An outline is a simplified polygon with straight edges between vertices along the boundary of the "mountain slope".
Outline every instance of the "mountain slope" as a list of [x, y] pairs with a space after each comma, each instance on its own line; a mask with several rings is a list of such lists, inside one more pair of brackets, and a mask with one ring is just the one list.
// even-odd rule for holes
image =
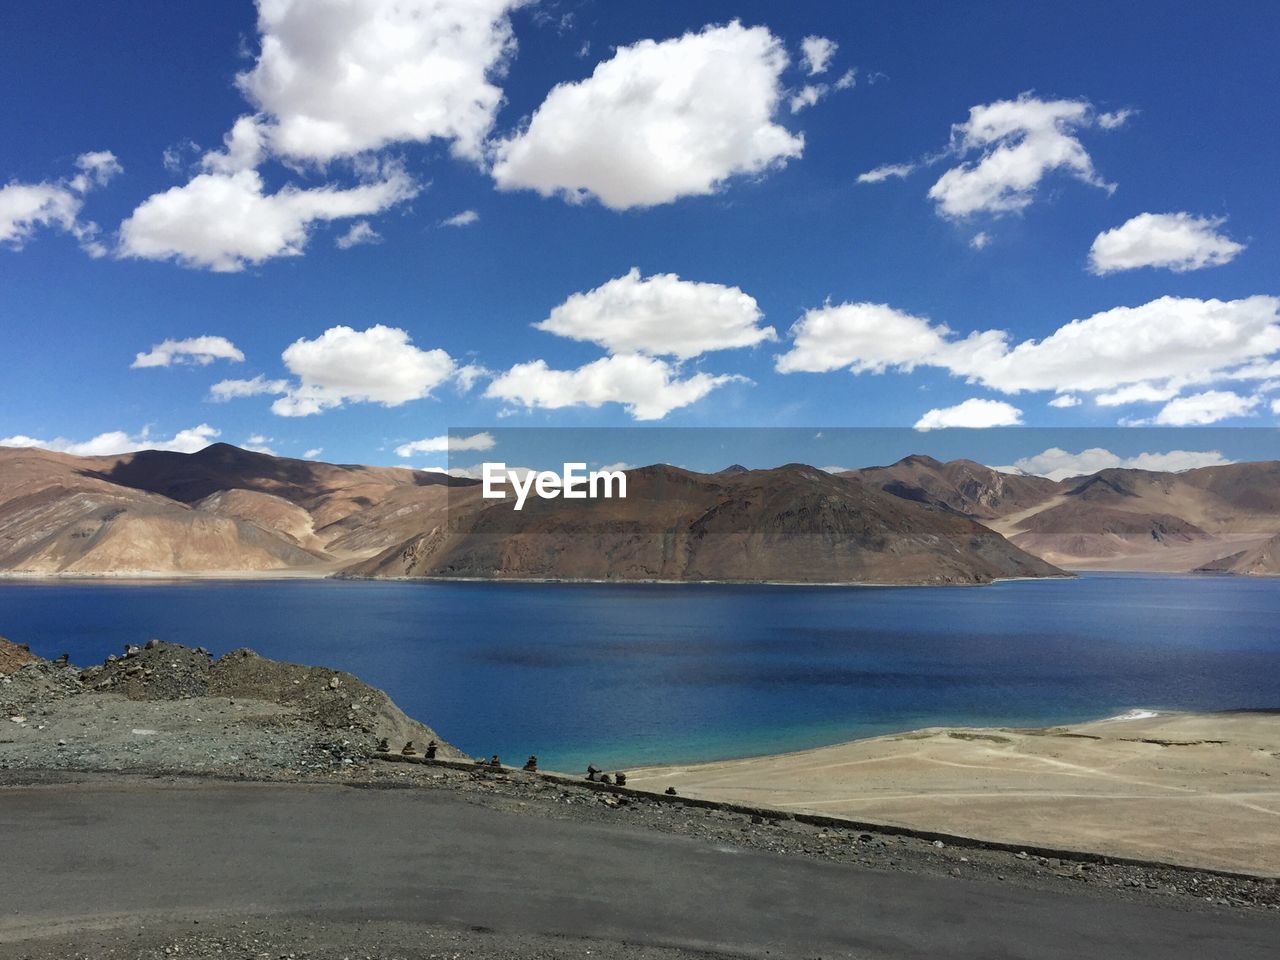
[[1196, 572], [1209, 573], [1225, 573], [1252, 576], [1273, 576], [1280, 575], [1280, 534], [1259, 545], [1210, 562], [1198, 568]]
[[1058, 483], [1047, 478], [1004, 473], [970, 460], [957, 460], [944, 463], [924, 455], [911, 455], [891, 465], [848, 471], [840, 475], [859, 479], [899, 498], [944, 507], [964, 515], [984, 520], [998, 518], [1045, 501], [1058, 492]]
[[1058, 575], [1060, 571], [1016, 548], [975, 521], [932, 507], [903, 501], [855, 479], [838, 477], [805, 465], [707, 475], [662, 465], [628, 470], [628, 496], [621, 500], [531, 500], [517, 513], [507, 503], [472, 504], [472, 510], [451, 512], [449, 523], [412, 538], [373, 559], [347, 568], [350, 575], [380, 577], [464, 577], [536, 579], [926, 583], [978, 583], [1009, 577]]

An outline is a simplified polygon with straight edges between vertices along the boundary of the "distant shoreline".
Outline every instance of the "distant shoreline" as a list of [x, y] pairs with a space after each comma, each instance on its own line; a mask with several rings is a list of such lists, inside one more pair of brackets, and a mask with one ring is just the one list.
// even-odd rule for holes
[[719, 585], [787, 587], [824, 587], [831, 588], [854, 587], [880, 588], [899, 587], [981, 587], [1000, 583], [1075, 580], [1078, 574], [1091, 571], [1064, 571], [1063, 575], [1039, 577], [1005, 577], [977, 582], [811, 581], [717, 579], [713, 580], [633, 579], [505, 577], [366, 577], [327, 572], [310, 573], [304, 571], [167, 573], [149, 572], [93, 573], [29, 573], [0, 571], [0, 581], [62, 583], [87, 582], [255, 582], [326, 581], [388, 583], [467, 583], [560, 584], [698, 586]]

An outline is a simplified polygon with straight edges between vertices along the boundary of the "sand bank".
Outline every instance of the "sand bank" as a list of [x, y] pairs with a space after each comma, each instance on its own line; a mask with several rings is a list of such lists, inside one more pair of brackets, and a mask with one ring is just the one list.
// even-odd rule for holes
[[1122, 716], [1078, 725], [1032, 730], [992, 728], [932, 728], [784, 755], [693, 765], [644, 768], [631, 774], [630, 783], [644, 790], [674, 787], [683, 795], [846, 817], [1016, 843], [1039, 844], [1218, 869], [1280, 875], [1280, 713], [1187, 714], [1134, 711]]

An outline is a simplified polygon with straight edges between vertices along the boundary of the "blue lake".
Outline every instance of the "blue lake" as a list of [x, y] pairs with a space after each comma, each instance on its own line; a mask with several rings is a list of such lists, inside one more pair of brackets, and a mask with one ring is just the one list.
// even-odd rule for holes
[[50, 658], [64, 652], [84, 666], [151, 636], [208, 648], [216, 654], [247, 645], [270, 657], [345, 669], [388, 691], [401, 707], [470, 753], [517, 760], [536, 752], [545, 766], [562, 769], [727, 757], [791, 750], [932, 724], [1040, 725], [1112, 715], [1134, 707], [1205, 710], [1280, 707], [1280, 580], [1091, 574], [1077, 580], [1012, 582], [977, 588], [865, 588], [301, 581], [164, 583], [0, 582], [0, 633]]

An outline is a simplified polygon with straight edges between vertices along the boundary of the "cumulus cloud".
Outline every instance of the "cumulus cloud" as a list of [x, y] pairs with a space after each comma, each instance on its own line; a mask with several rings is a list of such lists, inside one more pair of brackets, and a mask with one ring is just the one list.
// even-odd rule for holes
[[463, 227], [471, 225], [479, 221], [479, 214], [474, 210], [469, 209], [460, 212], [452, 216], [441, 221], [440, 225], [443, 227]]
[[130, 367], [134, 369], [170, 366], [176, 364], [208, 365], [221, 358], [233, 362], [242, 362], [245, 355], [226, 337], [206, 335], [181, 340], [168, 339], [152, 347], [150, 351], [138, 353]]
[[934, 325], [927, 319], [900, 311], [888, 305], [862, 302], [831, 305], [808, 310], [789, 332], [793, 342], [790, 350], [776, 358], [778, 372], [822, 372], [844, 368], [856, 373], [881, 373], [891, 368], [909, 371], [919, 364], [931, 362], [951, 349], [949, 341], [951, 331], [944, 325]]
[[39, 448], [79, 456], [103, 456], [149, 450], [193, 453], [203, 449], [220, 436], [220, 431], [207, 424], [200, 425], [179, 431], [171, 438], [153, 437], [147, 427], [134, 436], [123, 431], [105, 432], [85, 441], [75, 441], [60, 437], [49, 440], [42, 440], [23, 435], [0, 438], [0, 446], [32, 448]]
[[305, 451], [302, 458], [310, 460], [319, 457], [323, 452], [323, 448], [319, 447], [311, 448]]
[[226, 402], [232, 399], [263, 395], [278, 395], [286, 393], [289, 388], [289, 380], [268, 380], [262, 375], [258, 375], [251, 379], [227, 379], [214, 384], [210, 389], [210, 399], [216, 402]]
[[475, 451], [486, 451], [496, 447], [496, 441], [490, 432], [482, 432], [468, 436], [443, 435], [405, 443], [395, 448], [396, 454], [404, 459], [419, 453], [429, 453]]
[[1059, 173], [1110, 192], [1116, 188], [1100, 176], [1078, 135], [1091, 127], [1107, 130], [1122, 126], [1130, 112], [1098, 113], [1087, 100], [1042, 100], [1027, 92], [1012, 100], [1004, 100], [972, 107], [967, 121], [953, 125], [949, 145], [938, 153], [911, 163], [881, 166], [858, 177], [860, 183], [876, 183], [892, 177], [904, 177], [922, 167], [954, 159], [962, 162], [943, 173], [928, 192], [940, 216], [957, 219], [981, 213], [995, 215], [1020, 212], [1032, 203], [1041, 184], [1050, 174]]
[[1101, 470], [1115, 468], [1135, 469], [1162, 472], [1177, 472], [1203, 467], [1232, 463], [1217, 451], [1195, 451], [1175, 450], [1161, 453], [1147, 452], [1128, 457], [1121, 457], [1103, 448], [1092, 448], [1072, 453], [1057, 447], [1047, 449], [1041, 453], [1015, 461], [1012, 465], [993, 468], [1003, 472], [1032, 474], [1058, 481], [1071, 477], [1093, 474]]
[[94, 188], [106, 184], [123, 169], [111, 151], [96, 151], [80, 155], [76, 160], [77, 173], [67, 178], [36, 183], [21, 183], [13, 180], [0, 188], [0, 245], [20, 251], [39, 229], [54, 229], [73, 235], [86, 252], [95, 257], [103, 256], [107, 251], [98, 238], [100, 228], [91, 221], [82, 221], [80, 217], [85, 195]]
[[953, 127], [951, 151], [959, 157], [975, 157], [945, 172], [928, 192], [942, 216], [956, 218], [981, 212], [999, 214], [1020, 211], [1030, 204], [1041, 181], [1051, 172], [1062, 172], [1082, 182], [1111, 191], [1115, 189], [1095, 172], [1093, 162], [1076, 133], [1098, 122], [1090, 103], [1082, 100], [1042, 101], [1026, 92], [1017, 98], [971, 108], [969, 120]]
[[394, 168], [383, 171], [379, 178], [350, 188], [327, 186], [304, 189], [290, 184], [273, 193], [267, 193], [261, 175], [254, 169], [199, 174], [186, 184], [149, 197], [120, 226], [119, 256], [154, 260], [175, 260], [186, 266], [206, 268], [218, 272], [235, 272], [277, 257], [301, 255], [314, 223], [370, 215], [416, 196], [419, 188], [404, 172]]
[[409, 334], [401, 329], [375, 325], [361, 332], [345, 325], [331, 328], [313, 340], [298, 339], [281, 354], [285, 365], [299, 379], [272, 406], [272, 412], [282, 416], [307, 416], [351, 402], [371, 402], [390, 407], [426, 397], [455, 373], [455, 361], [443, 349], [422, 350], [412, 344]]
[[1072, 394], [1062, 394], [1049, 401], [1048, 405], [1053, 408], [1066, 409], [1080, 406], [1082, 402], [1079, 397]]
[[1182, 387], [1219, 379], [1265, 377], [1270, 367], [1260, 362], [1280, 350], [1280, 297], [1256, 296], [1232, 301], [1164, 297], [1137, 307], [1117, 307], [1067, 324], [1042, 339], [1011, 344], [1007, 332], [995, 330], [973, 332], [961, 340], [947, 327], [882, 304], [829, 304], [809, 311], [791, 328], [792, 347], [775, 361], [779, 372], [818, 372], [846, 368], [855, 373], [933, 366], [1007, 394], [1029, 391], [1089, 392], [1113, 390], [1135, 384]]
[[376, 244], [382, 242], [382, 237], [371, 225], [368, 221], [361, 220], [355, 223], [343, 234], [336, 238], [335, 245], [341, 249], [348, 249], [360, 245]]
[[545, 196], [561, 195], [576, 203], [593, 196], [606, 206], [616, 210], [665, 204], [681, 197], [713, 194], [735, 175], [757, 175], [801, 155], [805, 141], [773, 121], [784, 90], [780, 78], [789, 61], [782, 44], [765, 27], [744, 27], [736, 21], [664, 41], [647, 40], [619, 48], [611, 60], [600, 63], [588, 79], [556, 86], [537, 109], [525, 129], [495, 144], [493, 177], [501, 189], [532, 189]]
[[775, 329], [758, 325], [763, 316], [755, 299], [738, 288], [712, 283], [686, 281], [674, 274], [661, 274], [643, 278], [637, 268], [588, 292], [574, 294], [534, 327], [563, 337], [596, 343], [612, 353], [633, 353], [690, 358], [708, 351], [751, 346], [776, 339]]
[[1251, 414], [1262, 400], [1256, 396], [1245, 396], [1229, 391], [1207, 391], [1174, 399], [1165, 405], [1154, 418], [1153, 422], [1158, 425], [1180, 426], [1212, 424], [1229, 418]]
[[526, 0], [260, 0], [258, 22], [261, 50], [254, 67], [236, 78], [241, 91], [266, 119], [265, 133], [275, 154], [298, 160], [322, 162], [375, 150], [400, 142], [448, 141], [455, 155], [478, 162], [502, 98], [499, 80], [516, 48], [508, 13]]
[[632, 354], [605, 357], [572, 370], [552, 370], [543, 359], [518, 364], [495, 378], [488, 386], [485, 396], [528, 408], [559, 409], [576, 406], [597, 408], [606, 403], [621, 403], [636, 420], [658, 420], [674, 410], [696, 402], [721, 385], [745, 379], [737, 376], [715, 376], [700, 372], [681, 380], [676, 367], [660, 359]]
[[948, 428], [984, 428], [1021, 425], [1022, 411], [1007, 402], [976, 398], [972, 398], [952, 407], [930, 409], [915, 423], [915, 429], [921, 431]]
[[1184, 272], [1227, 263], [1245, 249], [1244, 245], [1230, 239], [1218, 231], [1226, 219], [1197, 217], [1185, 212], [1165, 214], [1144, 213], [1134, 217], [1119, 227], [1100, 233], [1093, 242], [1089, 257], [1090, 271], [1098, 275], [1145, 267], [1167, 268], [1175, 272]]
[[802, 55], [802, 66], [810, 76], [825, 73], [838, 47], [838, 43], [825, 37], [811, 35], [804, 38], [801, 43]]

